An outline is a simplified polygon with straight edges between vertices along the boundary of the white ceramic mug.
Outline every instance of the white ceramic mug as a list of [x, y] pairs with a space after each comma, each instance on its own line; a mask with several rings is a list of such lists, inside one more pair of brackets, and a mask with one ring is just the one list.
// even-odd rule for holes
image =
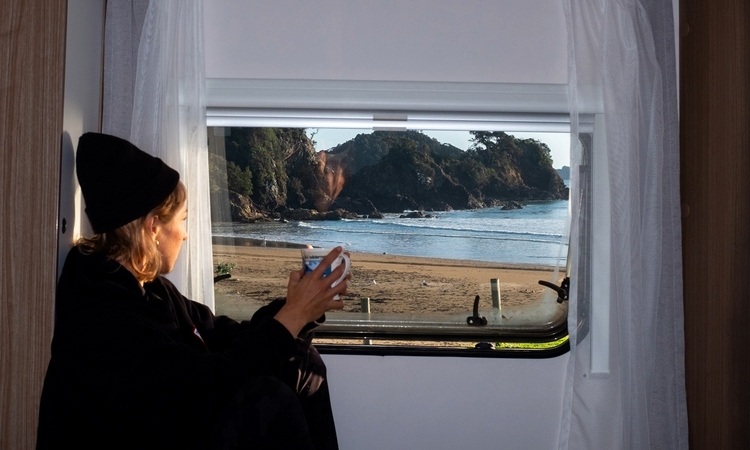
[[[302, 248], [301, 253], [304, 273], [306, 274], [311, 272], [319, 265], [322, 260], [333, 249], [315, 248]], [[345, 265], [345, 269], [341, 276], [331, 284], [331, 287], [335, 287], [346, 277], [350, 270], [351, 266], [350, 256], [343, 251], [331, 264], [324, 272], [322, 276], [326, 277], [342, 263]], [[334, 299], [340, 299], [337, 294]]]

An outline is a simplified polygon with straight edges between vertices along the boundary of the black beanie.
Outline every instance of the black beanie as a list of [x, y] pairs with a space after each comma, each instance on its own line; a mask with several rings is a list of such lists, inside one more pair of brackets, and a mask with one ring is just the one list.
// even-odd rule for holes
[[85, 133], [79, 140], [76, 157], [77, 175], [86, 205], [86, 212], [95, 233], [102, 233], [111, 231], [145, 215], [164, 201], [175, 189], [179, 180], [179, 174], [159, 159], [144, 152], [126, 140], [114, 136], [97, 133]]

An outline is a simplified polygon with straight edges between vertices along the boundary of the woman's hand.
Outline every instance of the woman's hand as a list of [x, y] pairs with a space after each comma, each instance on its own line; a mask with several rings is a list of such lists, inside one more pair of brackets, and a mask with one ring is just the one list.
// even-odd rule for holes
[[324, 272], [342, 252], [342, 247], [336, 247], [324, 257], [319, 265], [311, 272], [306, 275], [302, 269], [290, 273], [287, 292], [286, 303], [274, 317], [288, 329], [292, 335], [296, 337], [304, 326], [322, 316], [326, 311], [343, 308], [343, 300], [334, 300], [334, 296], [345, 293], [348, 287], [348, 282], [351, 277], [350, 272], [336, 287], [331, 287], [332, 282], [342, 276], [346, 268], [344, 264], [340, 264], [327, 277], [323, 276]]

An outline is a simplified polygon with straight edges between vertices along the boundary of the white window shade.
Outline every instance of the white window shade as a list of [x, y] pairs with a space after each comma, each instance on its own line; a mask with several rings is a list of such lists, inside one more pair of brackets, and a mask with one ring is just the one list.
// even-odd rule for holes
[[497, 1], [475, 0], [340, 0], [252, 2], [233, 0], [213, 0], [204, 4], [205, 22], [206, 78], [404, 81], [437, 82], [567, 84], [567, 60], [566, 29], [562, 3], [557, 0], [509, 0]]
[[[208, 125], [230, 126], [285, 126], [355, 128], [483, 130], [568, 132], [567, 37], [562, 3], [557, 0], [458, 1], [454, 0], [342, 0], [254, 2], [214, 0], [205, 4], [205, 31]], [[581, 105], [581, 111], [599, 112], [598, 101], [592, 101], [590, 106]]]

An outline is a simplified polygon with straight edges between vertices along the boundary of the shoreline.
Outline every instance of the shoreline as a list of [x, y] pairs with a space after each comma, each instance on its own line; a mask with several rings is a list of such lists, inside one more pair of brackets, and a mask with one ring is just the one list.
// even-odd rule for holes
[[[415, 265], [434, 265], [483, 267], [503, 269], [511, 269], [543, 271], [553, 271], [556, 267], [551, 265], [524, 263], [517, 263], [482, 261], [477, 261], [451, 258], [429, 257], [406, 255], [391, 253], [381, 253], [347, 250], [354, 255], [361, 255], [370, 258], [378, 258], [382, 256], [387, 260], [392, 259], [402, 263], [406, 260]], [[248, 248], [302, 249], [307, 247], [307, 244], [244, 237], [226, 236], [212, 236], [212, 242], [213, 246]]]
[[285, 248], [305, 248], [306, 244], [302, 244], [280, 241], [270, 241], [265, 239], [261, 239], [244, 237], [222, 236], [212, 236], [212, 244], [215, 245], [241, 246], [248, 247], [262, 247]]

